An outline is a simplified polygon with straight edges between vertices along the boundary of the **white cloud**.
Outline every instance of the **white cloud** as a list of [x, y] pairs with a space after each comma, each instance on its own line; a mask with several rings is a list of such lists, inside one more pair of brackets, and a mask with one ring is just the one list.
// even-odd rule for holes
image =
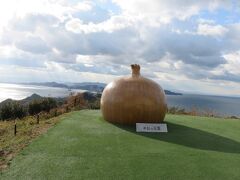
[[87, 11], [91, 10], [93, 4], [89, 1], [85, 1], [79, 2], [76, 4], [72, 3], [72, 5], [69, 1], [65, 0], [39, 0], [35, 1], [31, 0], [9, 0], [5, 1], [1, 1], [0, 4], [0, 34], [2, 30], [8, 24], [11, 19], [16, 18], [22, 18], [26, 16], [28, 14], [45, 14], [54, 16], [60, 19], [64, 19], [72, 14], [72, 13], [82, 11]]
[[67, 73], [67, 71], [65, 67], [61, 64], [56, 62], [49, 62], [47, 61], [43, 64], [46, 66], [46, 70], [49, 72], [54, 72], [52, 71], [62, 73]]
[[[226, 93], [229, 89], [221, 84], [231, 86], [233, 93], [239, 92], [233, 87], [240, 87], [237, 83], [240, 79], [239, 70], [239, 39], [239, 24], [222, 24], [216, 20], [212, 20], [216, 14], [212, 16], [215, 10], [228, 7], [230, 1], [221, 0], [207, 1], [171, 0], [167, 1], [163, 0], [114, 0], [115, 4], [101, 5], [110, 1], [89, 1], [45, 0], [34, 1], [26, 0], [19, 1], [15, 0], [0, 2], [0, 23], [5, 24], [0, 35], [0, 81], [10, 80], [15, 81], [94, 81], [109, 82], [120, 75], [127, 75], [131, 72], [129, 65], [133, 63], [138, 63], [142, 65], [142, 74], [157, 81], [166, 88], [181, 90], [217, 92], [216, 90]], [[201, 15], [202, 10], [209, 15], [204, 20]], [[13, 71], [20, 75], [11, 74]]]
[[[220, 68], [224, 69], [222, 70], [236, 75], [240, 75], [240, 51], [236, 51], [238, 52], [234, 52], [224, 55], [225, 60], [226, 58], [227, 63], [220, 66]], [[240, 82], [240, 79], [239, 80]]]
[[96, 24], [91, 22], [86, 24], [83, 23], [80, 19], [74, 18], [68, 21], [65, 26], [68, 31], [71, 31], [75, 33], [86, 33], [86, 34], [90, 33], [103, 32], [107, 32], [111, 33], [114, 31], [123, 29], [132, 25], [134, 21], [123, 16], [112, 16], [111, 18], [105, 21]]
[[15, 45], [17, 48], [27, 52], [31, 52], [33, 53], [40, 54], [45, 53], [50, 51], [50, 48], [45, 41], [44, 41], [40, 38], [39, 37], [30, 35], [31, 36], [25, 36], [21, 41], [17, 41], [16, 40]]
[[211, 19], [200, 18], [196, 21], [198, 21], [198, 23], [203, 24], [215, 24], [215, 21]]
[[164, 23], [168, 23], [174, 18], [181, 19], [179, 20], [184, 20], [190, 17], [199, 13], [199, 11], [204, 10], [202, 9], [207, 9], [212, 11], [221, 6], [225, 8], [230, 6], [231, 4], [232, 3], [226, 0], [216, 0], [212, 1], [206, 0], [197, 1], [181, 0], [182, 1], [176, 0], [167, 0], [169, 1], [163, 0], [130, 0], [132, 1], [126, 0], [112, 0], [116, 3], [123, 9], [124, 13], [135, 16], [137, 15], [141, 15], [141, 16], [154, 18], [160, 22]]
[[64, 68], [64, 66], [60, 67], [62, 65], [58, 65], [53, 63], [54, 64], [48, 64], [48, 71], [44, 68], [30, 68], [13, 65], [6, 65], [8, 66], [2, 65], [0, 67], [0, 82], [45, 82], [49, 81], [66, 82], [100, 82], [107, 83], [111, 81], [117, 77], [113, 75], [102, 74], [90, 72], [80, 72], [69, 69]]
[[228, 29], [225, 27], [221, 25], [217, 25], [205, 24], [200, 24], [198, 25], [197, 34], [201, 35], [210, 36], [214, 36], [219, 37], [217, 36], [222, 36], [228, 32]]
[[13, 52], [13, 47], [11, 46], [0, 46], [0, 58], [6, 58], [11, 56], [14, 51]]
[[76, 59], [76, 63], [81, 63], [92, 64], [92, 65], [101, 63], [108, 62], [114, 58], [114, 57], [107, 55], [77, 55]]
[[152, 0], [148, 1], [144, 0], [130, 0], [132, 1], [124, 0], [114, 0], [114, 2], [121, 7], [123, 11], [121, 15], [114, 15], [109, 19], [99, 23], [92, 23], [94, 22], [84, 23], [81, 19], [73, 18], [66, 23], [66, 29], [75, 33], [92, 33], [105, 31], [106, 32], [111, 32], [131, 26], [135, 26], [136, 28], [140, 28], [146, 26], [158, 27], [164, 24], [170, 23], [173, 18], [184, 20], [194, 15], [198, 14], [200, 10], [204, 9], [208, 9], [213, 10], [220, 6], [221, 3], [228, 4], [224, 0], [212, 1], [206, 1], [208, 0], [200, 1], [195, 1], [191, 2], [187, 1], [179, 1], [173, 0], [169, 1], [159, 0]]
[[76, 6], [74, 6], [75, 9], [81, 11], [90, 11], [92, 9], [93, 3], [90, 1], [81, 1], [83, 2], [78, 2]]

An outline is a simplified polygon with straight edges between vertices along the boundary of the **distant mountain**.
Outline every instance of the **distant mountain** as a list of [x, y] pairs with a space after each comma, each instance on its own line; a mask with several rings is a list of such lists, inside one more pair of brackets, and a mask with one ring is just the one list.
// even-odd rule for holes
[[[7, 99], [1, 102], [0, 103], [0, 110], [5, 104], [10, 103], [12, 103], [17, 102], [22, 105], [26, 107], [30, 104], [28, 103], [30, 103], [35, 100], [40, 100], [45, 98], [47, 97], [43, 97], [37, 94], [32, 94], [32, 95], [26, 98], [21, 100]], [[57, 103], [62, 104], [66, 99], [66, 97], [56, 97], [58, 98], [51, 97], [56, 100]]]
[[43, 98], [43, 97], [39, 95], [34, 93], [35, 94], [33, 94], [30, 96], [26, 98], [21, 100], [22, 101], [29, 101], [38, 100], [42, 98]]
[[68, 88], [68, 86], [64, 84], [53, 82], [45, 82], [39, 83], [32, 82], [28, 83], [22, 83], [20, 84], [29, 85], [43, 86], [52, 87], [57, 87], [64, 88]]
[[0, 108], [4, 105], [8, 103], [17, 102], [18, 102], [23, 105], [27, 105], [29, 103], [34, 100], [38, 100], [44, 98], [42, 97], [37, 94], [32, 94], [32, 95], [26, 98], [21, 100], [7, 99], [1, 102], [0, 104]]
[[[21, 105], [28, 106], [30, 102], [34, 101], [35, 100], [40, 100], [44, 98], [46, 98], [47, 97], [43, 97], [37, 94], [32, 94], [31, 96], [27, 97], [26, 98], [21, 100], [7, 99], [1, 102], [0, 105], [0, 110], [2, 107], [3, 106], [8, 103], [12, 103], [17, 102], [21, 104]], [[82, 92], [84, 99], [89, 101], [92, 102], [97, 100], [95, 99], [101, 98], [101, 93], [96, 93], [88, 91], [84, 92]], [[50, 97], [56, 100], [57, 102], [58, 103], [63, 104], [66, 100], [69, 97]]]
[[87, 83], [89, 82], [86, 82], [82, 83], [75, 83], [70, 86], [69, 87], [69, 88], [74, 89], [81, 89], [91, 91], [102, 92], [106, 85], [107, 84], [101, 83], [91, 83], [93, 82]]
[[182, 93], [178, 93], [167, 90], [164, 90], [165, 94], [168, 95], [182, 95]]
[[106, 85], [105, 83], [93, 82], [74, 83], [68, 83], [64, 84], [55, 82], [48, 82], [38, 83], [32, 82], [34, 83], [22, 83], [20, 84], [29, 85], [43, 86], [52, 87], [66, 88], [71, 89], [79, 89], [91, 91], [102, 92]]
[[80, 85], [84, 86], [85, 85], [93, 85], [104, 86], [104, 87], [108, 84], [97, 82], [82, 82], [80, 83], [65, 83], [69, 86]]
[[15, 101], [11, 99], [7, 99], [3, 101], [0, 103], [0, 110], [2, 106], [8, 103], [12, 103], [10, 102]]
[[[90, 91], [98, 92], [102, 92], [107, 84], [98, 82], [91, 82], [73, 83], [66, 83], [66, 84], [54, 82], [45, 82], [41, 83], [22, 83], [24, 84], [40, 86], [55, 87], [63, 88], [74, 89], [80, 89]], [[168, 90], [164, 90], [166, 95], [183, 95], [180, 93], [173, 92], [169, 90]]]

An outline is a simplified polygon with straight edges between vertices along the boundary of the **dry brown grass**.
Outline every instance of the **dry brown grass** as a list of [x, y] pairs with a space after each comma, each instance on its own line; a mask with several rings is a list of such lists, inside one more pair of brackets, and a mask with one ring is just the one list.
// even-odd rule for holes
[[14, 120], [4, 121], [0, 121], [0, 171], [8, 167], [9, 164], [12, 159], [17, 153], [31, 142], [35, 138], [44, 133], [51, 127], [56, 124], [59, 120], [58, 116], [65, 113], [69, 112], [73, 110], [77, 110], [89, 108], [88, 101], [84, 99], [83, 93], [78, 93], [78, 94], [70, 96], [64, 104], [60, 107], [51, 109], [49, 113], [43, 112], [40, 113], [40, 124], [37, 123], [37, 118], [33, 116], [27, 116], [20, 120], [16, 120], [17, 129], [17, 133], [15, 137], [14, 132], [14, 126], [15, 122]]
[[26, 117], [20, 120], [16, 120], [17, 129], [17, 133], [15, 137], [14, 132], [14, 126], [15, 122], [13, 121], [0, 121], [0, 171], [8, 167], [8, 166], [10, 162], [17, 153], [30, 143], [33, 139], [46, 132], [47, 130], [58, 122], [60, 118], [56, 117], [50, 119], [46, 119], [47, 114], [42, 114], [40, 117], [40, 121], [38, 125], [35, 117], [31, 116]]

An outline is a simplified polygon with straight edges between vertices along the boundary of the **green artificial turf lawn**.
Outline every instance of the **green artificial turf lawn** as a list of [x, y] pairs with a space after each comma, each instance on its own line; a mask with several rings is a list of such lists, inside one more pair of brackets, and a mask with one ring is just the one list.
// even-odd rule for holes
[[166, 115], [169, 133], [135, 133], [135, 127], [116, 126], [107, 122], [102, 119], [100, 111], [84, 110], [63, 115], [61, 122], [51, 129], [45, 134], [35, 140], [27, 147], [13, 160], [9, 169], [0, 176], [0, 179], [16, 179], [20, 180], [35, 179], [107, 179], [192, 179], [208, 179], [212, 180], [217, 179], [240, 179], [240, 120], [197, 117], [178, 115]]

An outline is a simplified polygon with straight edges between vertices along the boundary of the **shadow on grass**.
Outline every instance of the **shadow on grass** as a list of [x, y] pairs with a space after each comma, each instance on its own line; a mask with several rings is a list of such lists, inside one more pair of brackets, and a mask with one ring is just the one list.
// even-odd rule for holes
[[176, 124], [167, 122], [168, 128], [169, 133], [136, 133], [135, 127], [131, 126], [115, 125], [116, 126], [127, 131], [143, 136], [161, 141], [172, 143], [189, 147], [204, 150], [208, 150], [221, 152], [232, 153], [240, 153], [240, 143], [234, 140], [221, 136], [211, 133], [197, 129]]

